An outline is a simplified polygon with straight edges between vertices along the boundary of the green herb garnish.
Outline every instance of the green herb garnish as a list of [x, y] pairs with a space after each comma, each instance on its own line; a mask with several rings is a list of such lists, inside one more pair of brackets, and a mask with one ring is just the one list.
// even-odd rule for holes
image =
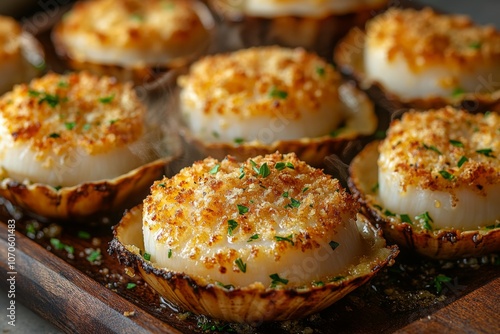
[[51, 238], [50, 240], [50, 244], [57, 250], [61, 250], [64, 249], [64, 245], [59, 239], [55, 238]]
[[441, 285], [444, 283], [450, 282], [451, 280], [451, 278], [443, 274], [438, 274], [434, 279], [434, 285], [438, 294], [440, 294], [442, 291], [443, 286]]
[[172, 256], [172, 249], [169, 249], [168, 254], [168, 258], [171, 258]]
[[90, 130], [91, 126], [91, 124], [87, 123], [83, 125], [83, 130], [87, 131]]
[[91, 238], [91, 234], [89, 232], [83, 231], [78, 231], [77, 236], [79, 236], [77, 237], [81, 239], [85, 239], [87, 240]]
[[445, 170], [440, 170], [439, 173], [441, 176], [447, 180], [451, 180], [454, 179], [454, 175]]
[[315, 281], [310, 284], [316, 287], [323, 287], [325, 285], [324, 282], [320, 281]]
[[221, 282], [217, 281], [216, 280], [216, 285], [217, 285], [225, 289], [230, 290], [234, 289], [234, 285], [230, 284], [228, 284], [226, 285]]
[[219, 171], [220, 167], [220, 164], [218, 164], [214, 166], [209, 172], [211, 174], [215, 174]]
[[269, 94], [271, 98], [286, 99], [288, 95], [289, 94], [285, 91], [279, 90], [274, 86], [273, 86]]
[[56, 132], [49, 134], [49, 136], [47, 137], [52, 138], [60, 138], [60, 134], [59, 133], [55, 133]]
[[291, 198], [291, 202], [284, 207], [287, 208], [297, 208], [300, 206], [301, 202], [293, 198]]
[[101, 255], [101, 250], [99, 249], [92, 251], [87, 257], [86, 259], [90, 262], [94, 262], [99, 259], [99, 258]]
[[405, 214], [401, 214], [400, 217], [401, 221], [413, 225], [413, 223], [410, 217], [408, 216], [410, 215]]
[[450, 144], [456, 147], [460, 147], [463, 148], [464, 146], [464, 145], [461, 141], [455, 140], [449, 140]]
[[230, 235], [231, 236], [234, 230], [237, 228], [238, 224], [235, 220], [230, 219], [230, 220], [226, 221], [228, 222], [228, 235]]
[[339, 243], [334, 241], [330, 241], [329, 244], [332, 249], [333, 250], [334, 250], [340, 245]]
[[245, 139], [243, 138], [235, 138], [234, 141], [236, 144], [240, 144], [244, 143]]
[[316, 72], [318, 76], [323, 77], [324, 77], [325, 73], [325, 68], [321, 66], [317, 66], [316, 68]]
[[286, 285], [289, 281], [287, 279], [283, 278], [282, 278], [276, 273], [274, 274], [272, 274], [269, 276], [272, 280], [271, 287], [273, 288], [277, 286], [278, 284], [282, 284]]
[[65, 125], [66, 129], [69, 130], [73, 130], [76, 125], [76, 123], [74, 122], [66, 122]]
[[129, 289], [134, 289], [137, 285], [134, 283], [127, 283], [126, 288], [126, 289], [131, 290]]
[[476, 41], [469, 44], [469, 46], [470, 48], [475, 50], [479, 50], [481, 48], [482, 44], [480, 41]]
[[433, 151], [439, 154], [439, 155], [443, 155], [442, 154], [434, 145], [426, 145], [424, 142], [423, 146], [425, 149]]
[[259, 234], [255, 234], [251, 236], [247, 241], [247, 242], [251, 242], [255, 240], [259, 239]]
[[282, 193], [282, 197], [287, 198], [289, 197], [289, 193], [290, 192], [286, 191]]
[[249, 210], [249, 208], [243, 205], [237, 204], [238, 211], [240, 215], [242, 215], [248, 212]]
[[258, 174], [262, 177], [264, 178], [270, 175], [270, 170], [266, 162], [260, 166]]
[[302, 193], [304, 193], [309, 190], [309, 187], [305, 187], [302, 189]]
[[426, 212], [422, 214], [415, 217], [417, 219], [422, 221], [424, 229], [431, 231], [432, 231], [432, 227], [430, 223], [433, 222], [433, 221], [428, 212]]
[[464, 89], [460, 87], [455, 87], [457, 88], [453, 89], [452, 93], [452, 97], [456, 97], [455, 98], [460, 96], [464, 94], [465, 92], [465, 90]]
[[99, 98], [98, 100], [100, 103], [107, 104], [112, 102], [115, 96], [115, 94], [111, 94], [111, 95]]
[[246, 263], [243, 262], [241, 258], [239, 258], [235, 260], [235, 263], [238, 267], [243, 273], [246, 273]]
[[151, 257], [152, 256], [148, 253], [146, 251], [143, 255], [143, 258], [148, 261], [150, 261]]
[[492, 155], [493, 151], [491, 148], [489, 148], [485, 149], [475, 150], [477, 151], [475, 152], [483, 155], [487, 157], [495, 157]]
[[287, 237], [276, 236], [274, 237], [276, 241], [283, 241], [288, 242], [293, 246], [294, 246], [293, 235], [294, 234], [292, 234]]
[[464, 164], [470, 159], [466, 158], [468, 157], [462, 156], [459, 160], [457, 164], [457, 165], [459, 168], [463, 166], [463, 164]]

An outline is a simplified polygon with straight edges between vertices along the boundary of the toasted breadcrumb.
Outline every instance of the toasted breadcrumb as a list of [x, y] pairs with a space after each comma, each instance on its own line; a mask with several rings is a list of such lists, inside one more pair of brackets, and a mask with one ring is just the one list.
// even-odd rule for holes
[[375, 45], [383, 45], [388, 47], [388, 61], [402, 55], [413, 70], [421, 69], [436, 64], [445, 64], [449, 66], [459, 67], [484, 61], [500, 61], [500, 32], [496, 30], [494, 26], [477, 26], [469, 17], [462, 15], [448, 15], [438, 14], [428, 7], [422, 10], [393, 8], [371, 20], [367, 24], [367, 43]]
[[423, 189], [449, 191], [453, 189], [466, 188], [480, 193], [484, 186], [498, 184], [500, 180], [500, 115], [494, 111], [487, 114], [472, 114], [446, 106], [446, 108], [424, 112], [411, 111], [403, 115], [402, 119], [393, 121], [387, 133], [387, 137], [379, 146], [380, 155], [379, 167], [385, 171], [391, 171], [402, 175], [401, 180], [403, 189], [410, 185], [417, 186]]

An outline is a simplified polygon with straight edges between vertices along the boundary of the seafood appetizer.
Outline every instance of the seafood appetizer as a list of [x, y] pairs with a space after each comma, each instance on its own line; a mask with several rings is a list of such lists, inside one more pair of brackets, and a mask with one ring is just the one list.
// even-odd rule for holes
[[391, 264], [398, 251], [396, 246], [386, 247], [385, 241], [364, 216], [358, 213], [359, 205], [340, 185], [338, 181], [300, 160], [293, 154], [274, 153], [239, 162], [229, 156], [222, 161], [207, 158], [181, 170], [177, 175], [155, 182], [143, 204], [128, 212], [116, 228], [110, 251], [115, 252], [123, 265], [136, 268], [145, 281], [167, 300], [189, 311], [232, 322], [260, 323], [264, 321], [292, 319], [320, 311], [364, 283], [385, 265]]
[[366, 89], [375, 83], [387, 99], [405, 106], [427, 109], [444, 107], [451, 104], [462, 105], [471, 111], [499, 109], [500, 87], [497, 83], [500, 78], [500, 32], [493, 26], [478, 26], [466, 16], [439, 14], [428, 8], [421, 10], [391, 8], [386, 12], [368, 21], [366, 25], [366, 33], [356, 28], [340, 43], [335, 52], [335, 61], [343, 71], [354, 76]]
[[[151, 182], [163, 175], [165, 162], [159, 154], [161, 138], [160, 129], [146, 126], [146, 107], [137, 97], [131, 85], [119, 83], [114, 78], [106, 77], [99, 78], [88, 73], [82, 72], [65, 75], [50, 73], [27, 84], [18, 85], [0, 99], [0, 195], [29, 211], [44, 217], [57, 218], [67, 218], [90, 215], [98, 211], [106, 212], [121, 204], [132, 195], [137, 196], [142, 192], [146, 195]], [[153, 134], [157, 135], [152, 143]]]
[[276, 44], [288, 47], [302, 47], [326, 57], [330, 57], [335, 43], [353, 27], [363, 25], [378, 10], [384, 9], [389, 1], [385, 0], [357, 0], [353, 1], [341, 0], [317, 0], [313, 1], [295, 0], [245, 0], [241, 1], [217, 0], [208, 1], [217, 13], [228, 23], [232, 31], [236, 33], [234, 44], [239, 48], [260, 45], [272, 45]]
[[294, 152], [302, 159], [313, 165], [321, 165], [325, 156], [342, 151], [349, 141], [374, 132], [378, 124], [371, 101], [351, 84], [343, 83], [340, 74], [322, 58], [301, 48], [292, 49], [274, 46], [245, 49], [230, 53], [207, 56], [192, 64], [189, 73], [180, 77], [178, 83], [180, 89], [177, 103], [185, 137], [205, 156], [210, 156], [221, 159], [229, 154], [243, 160], [251, 156], [271, 153], [278, 150], [283, 153]]
[[0, 94], [7, 92], [16, 84], [29, 81], [41, 72], [40, 68], [44, 63], [44, 55], [41, 47], [34, 37], [23, 31], [19, 23], [12, 18], [7, 16], [0, 16]]
[[350, 183], [352, 191], [358, 195], [369, 211], [384, 228], [385, 236], [399, 244], [431, 258], [445, 259], [481, 255], [500, 251], [500, 207], [497, 202], [500, 195], [500, 115], [495, 112], [475, 115], [450, 107], [422, 112], [412, 111], [403, 115], [402, 119], [393, 121], [384, 140], [369, 145], [352, 161]]
[[161, 0], [96, 0], [78, 2], [54, 29], [53, 38], [56, 49], [61, 56], [69, 61], [70, 66], [76, 69], [86, 69], [119, 76], [141, 82], [147, 80], [153, 71], [181, 66], [203, 53], [210, 44], [213, 21], [208, 11], [201, 2], [193, 1]]

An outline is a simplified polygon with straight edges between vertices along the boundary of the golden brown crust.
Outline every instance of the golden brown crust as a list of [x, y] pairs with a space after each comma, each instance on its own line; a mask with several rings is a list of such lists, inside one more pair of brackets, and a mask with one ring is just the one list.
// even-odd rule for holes
[[131, 143], [138, 139], [143, 133], [143, 119], [145, 115], [145, 107], [138, 99], [130, 84], [118, 83], [115, 79], [107, 77], [99, 78], [84, 72], [65, 75], [50, 73], [41, 78], [35, 79], [29, 84], [16, 85], [13, 90], [3, 96], [0, 100], [0, 119], [3, 130], [14, 143], [27, 143], [43, 157], [51, 152], [58, 154], [80, 147], [86, 150], [90, 154], [102, 153]]
[[[209, 244], [212, 248], [223, 247], [219, 241], [230, 239], [230, 243], [242, 243], [250, 246], [246, 241], [258, 234], [258, 243], [269, 243], [268, 247], [257, 247], [251, 252], [255, 258], [261, 251], [272, 254], [277, 262], [281, 254], [288, 249], [299, 249], [303, 251], [320, 247], [318, 242], [323, 242], [336, 230], [343, 227], [347, 218], [354, 219], [359, 206], [340, 186], [338, 181], [301, 161], [293, 154], [284, 155], [276, 153], [264, 157], [260, 156], [240, 163], [229, 157], [220, 162], [212, 158], [208, 158], [180, 171], [177, 175], [170, 179], [165, 178], [152, 186], [151, 193], [144, 202], [144, 225], [152, 234], [157, 235], [155, 241], [174, 249], [180, 248], [185, 241], [201, 246]], [[237, 250], [221, 251], [213, 257], [208, 256], [203, 259], [204, 266], [211, 268], [217, 264], [221, 268], [238, 272], [239, 267], [234, 263], [238, 256]], [[195, 247], [189, 256], [193, 259], [202, 259], [202, 249]], [[234, 220], [237, 224], [232, 233], [228, 232], [229, 220]], [[279, 241], [279, 236], [288, 239]], [[263, 171], [268, 167], [269, 174]]]
[[[208, 31], [193, 6], [193, 1], [157, 0], [104, 0], [100, 1], [81, 1], [76, 3], [72, 9], [56, 27], [54, 35], [57, 43], [71, 59], [79, 61], [89, 61], [82, 48], [104, 52], [108, 49], [122, 50], [124, 52], [141, 52], [159, 54], [164, 53], [166, 59], [173, 55], [178, 56], [188, 49], [195, 48], [208, 39]], [[138, 58], [135, 62], [135, 66], [143, 66]], [[163, 65], [157, 62], [149, 65]], [[84, 45], [77, 44], [79, 39]]]
[[[338, 90], [341, 78], [339, 74], [321, 58], [300, 48], [290, 49], [272, 46], [274, 47], [259, 47], [242, 50], [231, 53], [204, 57], [193, 65], [188, 75], [180, 77], [178, 82], [182, 89], [188, 88], [193, 91], [197, 98], [205, 101], [203, 112], [207, 114], [221, 115], [236, 114], [244, 117], [264, 115], [269, 116], [281, 115], [289, 119], [299, 119], [301, 107], [311, 112], [319, 110], [325, 101], [339, 101]], [[187, 103], [193, 103], [190, 99]]]
[[388, 57], [390, 61], [398, 56], [403, 56], [413, 70], [421, 69], [434, 64], [444, 64], [457, 67], [473, 64], [478, 61], [500, 61], [500, 33], [492, 26], [478, 26], [468, 17], [461, 15], [441, 15], [428, 8], [422, 10], [393, 8], [369, 21], [366, 26], [367, 34], [367, 42], [373, 45], [389, 46]]
[[403, 115], [402, 119], [393, 121], [387, 133], [387, 137], [379, 146], [381, 157], [379, 161], [379, 168], [396, 172], [400, 174], [403, 188], [410, 185], [415, 185], [422, 189], [437, 190], [450, 190], [464, 187], [479, 192], [487, 185], [498, 184], [500, 180], [500, 115], [495, 112], [474, 115], [449, 107], [441, 109], [424, 112], [411, 111]]

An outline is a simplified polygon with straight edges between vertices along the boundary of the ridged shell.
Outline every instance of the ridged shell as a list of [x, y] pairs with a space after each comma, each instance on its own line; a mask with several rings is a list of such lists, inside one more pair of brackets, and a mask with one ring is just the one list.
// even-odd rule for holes
[[180, 128], [181, 134], [188, 145], [198, 151], [194, 153], [197, 158], [203, 158], [209, 156], [221, 160], [230, 155], [242, 161], [254, 156], [270, 154], [278, 151], [282, 153], [294, 152], [302, 160], [315, 167], [324, 167], [324, 158], [333, 154], [343, 157], [345, 149], [355, 141], [360, 140], [374, 133], [378, 122], [372, 103], [365, 94], [350, 84], [343, 84], [343, 90], [348, 96], [340, 96], [349, 108], [350, 113], [343, 122], [344, 126], [338, 129], [332, 129], [332, 132], [336, 132], [335, 136], [329, 135], [313, 138], [302, 138], [294, 140], [278, 140], [268, 145], [255, 141], [238, 144], [232, 143], [209, 143], [198, 138], [182, 124]]
[[257, 324], [270, 321], [278, 321], [301, 318], [324, 309], [347, 294], [365, 283], [383, 267], [392, 264], [399, 250], [395, 246], [387, 248], [384, 240], [379, 233], [366, 221], [358, 227], [363, 235], [370, 253], [363, 257], [359, 264], [351, 270], [351, 274], [336, 282], [330, 282], [320, 287], [309, 287], [278, 289], [269, 288], [257, 283], [242, 288], [227, 289], [211, 283], [200, 277], [191, 277], [184, 273], [172, 272], [165, 268], [157, 268], [154, 263], [145, 260], [142, 255], [144, 251], [142, 228], [142, 206], [139, 205], [128, 212], [114, 229], [114, 238], [110, 244], [109, 253], [115, 253], [120, 263], [125, 266], [134, 268], [145, 281], [164, 298], [186, 310], [196, 313], [231, 322], [240, 322]]
[[457, 230], [440, 230], [430, 231], [416, 228], [408, 223], [403, 222], [397, 217], [387, 216], [377, 205], [380, 201], [377, 195], [372, 189], [377, 184], [378, 172], [377, 162], [378, 156], [378, 142], [375, 141], [367, 145], [351, 162], [350, 169], [349, 187], [354, 195], [362, 202], [368, 214], [381, 226], [388, 241], [392, 241], [405, 248], [427, 257], [435, 259], [452, 259], [466, 257], [476, 257], [500, 251], [500, 228], [465, 231]]
[[487, 93], [468, 93], [462, 94], [456, 97], [436, 97], [413, 99], [402, 99], [392, 93], [388, 92], [380, 83], [370, 80], [366, 75], [364, 63], [365, 32], [359, 28], [354, 28], [340, 41], [335, 49], [334, 56], [334, 61], [342, 73], [349, 77], [353, 78], [362, 89], [379, 105], [391, 113], [399, 112], [411, 108], [424, 110], [441, 108], [449, 105], [464, 109], [473, 112], [500, 111], [500, 89]]

